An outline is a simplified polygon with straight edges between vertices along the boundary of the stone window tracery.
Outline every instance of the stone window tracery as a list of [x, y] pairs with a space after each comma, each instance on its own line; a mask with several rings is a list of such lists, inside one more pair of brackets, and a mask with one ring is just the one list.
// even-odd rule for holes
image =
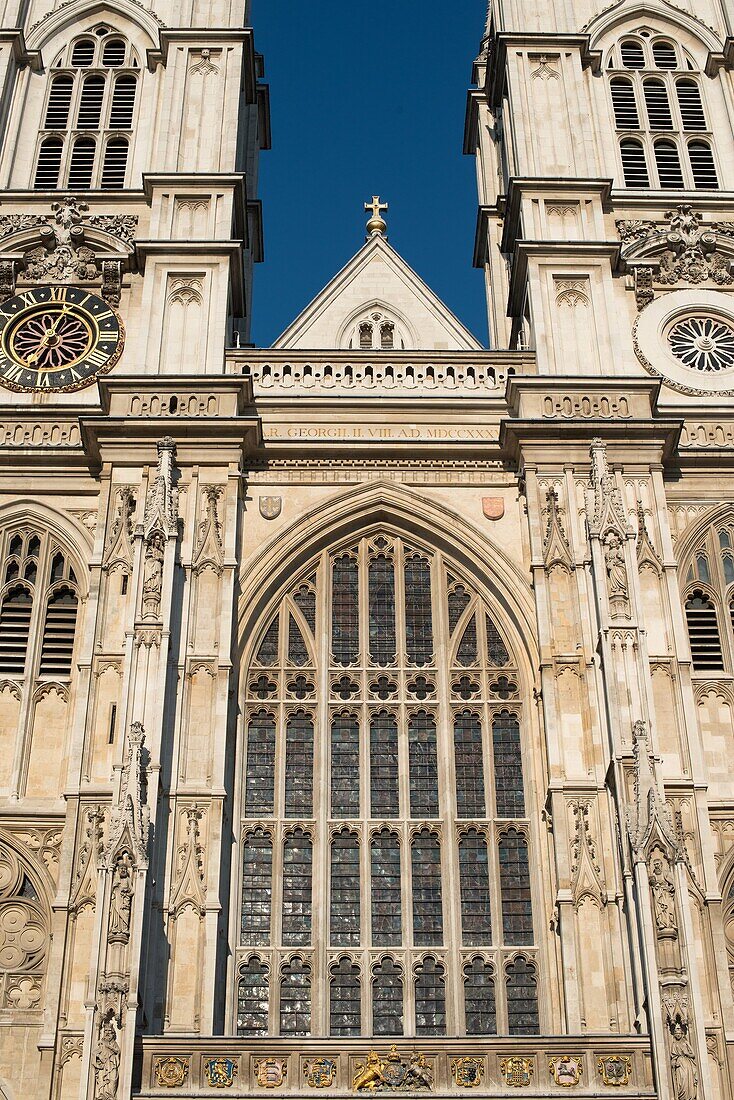
[[678, 44], [666, 39], [630, 35], [622, 39], [609, 54], [607, 66], [613, 114], [618, 135], [624, 183], [628, 188], [643, 188], [717, 190], [719, 186], [712, 132], [705, 112], [699, 75], [689, 55]]
[[708, 529], [690, 556], [683, 593], [685, 612], [694, 671], [710, 676], [734, 670], [734, 520], [727, 518]]
[[[0, 577], [0, 673], [18, 681], [32, 681], [38, 678], [64, 681], [71, 677], [79, 599], [77, 579], [68, 557], [47, 533], [39, 534], [29, 529], [4, 533], [3, 573]], [[40, 651], [36, 652], [29, 641], [39, 635], [41, 639]]]
[[37, 150], [34, 188], [38, 190], [85, 190], [98, 187], [105, 190], [122, 190], [126, 184], [129, 152], [133, 136], [140, 65], [137, 54], [125, 39], [107, 25], [100, 25], [94, 31], [75, 40], [63, 51], [52, 66]]
[[344, 344], [344, 348], [366, 351], [376, 351], [405, 350], [409, 345], [403, 327], [383, 310], [373, 308], [366, 312], [364, 316], [360, 317], [351, 328], [347, 330]]
[[[265, 985], [269, 1034], [396, 1035], [507, 1034], [537, 1020], [537, 983], [530, 882], [531, 859], [522, 749], [523, 708], [515, 659], [495, 617], [478, 592], [436, 553], [382, 528], [320, 555], [284, 593], [253, 641], [254, 658], [244, 674], [243, 819], [241, 829], [236, 1020], [241, 1035], [260, 1026]], [[297, 1000], [298, 1024], [284, 1022]], [[521, 978], [517, 947], [527, 952]], [[246, 970], [254, 948], [259, 969]]]

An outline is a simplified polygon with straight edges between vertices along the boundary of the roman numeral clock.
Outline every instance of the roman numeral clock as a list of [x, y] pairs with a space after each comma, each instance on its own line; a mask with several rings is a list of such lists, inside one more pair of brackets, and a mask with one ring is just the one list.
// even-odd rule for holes
[[24, 291], [12, 297], [0, 306], [0, 382], [7, 387], [20, 392], [49, 392], [72, 391], [90, 385], [100, 375], [109, 371], [119, 359], [124, 345], [124, 325], [117, 311], [97, 295], [72, 286], [44, 286]]

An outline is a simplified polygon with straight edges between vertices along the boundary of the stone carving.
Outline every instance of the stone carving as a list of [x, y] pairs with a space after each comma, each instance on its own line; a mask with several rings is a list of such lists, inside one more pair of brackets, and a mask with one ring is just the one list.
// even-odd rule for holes
[[116, 1029], [111, 1017], [103, 1020], [100, 1026], [98, 1042], [94, 1055], [94, 1073], [95, 1085], [94, 1100], [116, 1100], [119, 1082], [120, 1052]]
[[186, 809], [180, 818], [186, 820], [186, 834], [184, 842], [178, 847], [176, 861], [176, 873], [168, 912], [175, 916], [188, 905], [203, 918], [205, 911], [205, 895], [203, 865], [203, 848], [200, 843], [199, 824], [204, 812], [197, 806], [193, 806]]
[[484, 1059], [467, 1056], [453, 1059], [451, 1063], [451, 1071], [457, 1086], [465, 1088], [478, 1087], [481, 1083], [484, 1073]]
[[118, 854], [124, 846], [130, 854], [132, 864], [136, 869], [147, 868], [147, 852], [150, 817], [149, 807], [144, 803], [143, 792], [145, 773], [143, 762], [144, 728], [140, 722], [132, 722], [128, 736], [127, 758], [122, 771], [119, 799], [112, 809], [106, 859], [108, 868], [114, 871]]
[[157, 1086], [164, 1088], [179, 1088], [184, 1085], [189, 1073], [189, 1064], [187, 1059], [172, 1056], [164, 1058], [157, 1058], [154, 1068]]
[[15, 213], [11, 214], [0, 215], [0, 239], [18, 233], [34, 228], [47, 225], [47, 217], [40, 215]]
[[542, 55], [531, 57], [530, 60], [537, 62], [537, 67], [531, 73], [532, 78], [544, 81], [556, 80], [560, 79], [559, 73], [555, 67], [559, 60], [557, 56], [549, 57], [543, 53]]
[[[0, 966], [5, 972], [39, 970], [44, 966], [47, 947], [47, 931], [45, 917], [36, 892], [26, 873], [26, 865], [9, 846], [0, 843]], [[11, 1007], [19, 1007], [16, 1003], [11, 1002]]]
[[158, 620], [160, 616], [163, 580], [163, 571], [165, 552], [165, 538], [160, 531], [154, 530], [146, 541], [143, 576], [143, 618], [147, 620]]
[[138, 222], [138, 216], [129, 214], [119, 215], [104, 215], [99, 214], [89, 216], [84, 223], [90, 226], [118, 239], [126, 245], [132, 245], [136, 234]]
[[[5, 993], [4, 1002], [4, 1007], [23, 1012], [32, 1011], [40, 1006], [41, 996], [41, 984], [40, 979], [29, 975], [15, 977], [8, 982]], [[21, 928], [20, 935], [27, 934], [27, 930]]]
[[104, 813], [99, 805], [85, 808], [76, 866], [72, 886], [70, 908], [73, 912], [78, 912], [86, 905], [96, 905], [98, 868], [104, 853], [102, 833], [104, 821]]
[[129, 486], [124, 486], [116, 492], [116, 510], [108, 541], [103, 564], [111, 571], [118, 567], [131, 571], [133, 562], [132, 533], [132, 518], [136, 504], [133, 488]]
[[590, 301], [589, 296], [589, 280], [585, 278], [579, 279], [554, 278], [554, 285], [556, 297], [556, 305], [561, 306], [567, 306], [572, 309], [588, 307]]
[[513, 1056], [500, 1060], [500, 1071], [506, 1085], [513, 1087], [525, 1087], [530, 1085], [535, 1069], [535, 1063], [534, 1058], [530, 1057]]
[[590, 814], [592, 803], [587, 799], [578, 799], [570, 802], [569, 807], [573, 815], [574, 823], [574, 833], [571, 850], [571, 879], [574, 904], [577, 908], [584, 897], [591, 897], [601, 906], [606, 904], [605, 889], [602, 872], [597, 859], [596, 848], [590, 832]]
[[670, 1043], [670, 1054], [672, 1081], [675, 1100], [697, 1100], [699, 1075], [695, 1055], [688, 1037], [689, 1025], [688, 998], [683, 992], [663, 994], [662, 1000], [666, 1015], [671, 1038]]
[[101, 289], [102, 297], [111, 305], [116, 307], [120, 304], [122, 285], [122, 269], [120, 261], [112, 260], [106, 260], [101, 263], [102, 275], [102, 285]]
[[0, 305], [10, 299], [15, 293], [15, 265], [14, 261], [0, 261]]
[[154, 530], [158, 530], [166, 537], [176, 534], [178, 526], [178, 491], [174, 484], [174, 465], [176, 450], [175, 442], [170, 436], [166, 436], [157, 443], [158, 462], [156, 475], [147, 495], [143, 527], [144, 538], [148, 539]]
[[257, 1083], [263, 1087], [268, 1088], [276, 1088], [281, 1086], [285, 1082], [287, 1074], [287, 1059], [283, 1058], [265, 1058], [256, 1060], [255, 1065], [255, 1070]]
[[549, 1058], [549, 1072], [555, 1084], [564, 1087], [574, 1087], [579, 1084], [583, 1073], [583, 1058], [579, 1055], [573, 1056], [567, 1054]]
[[637, 541], [637, 555], [638, 569], [650, 568], [659, 575], [662, 569], [662, 563], [652, 542], [647, 526], [644, 507], [641, 500], [638, 500], [637, 505], [638, 532]]
[[122, 1025], [123, 1016], [127, 1005], [129, 989], [129, 982], [126, 977], [102, 975], [98, 987], [97, 1011], [99, 1020], [103, 1022], [115, 1022], [119, 1029]]
[[591, 464], [591, 488], [587, 493], [587, 513], [589, 530], [592, 536], [601, 536], [609, 528], [618, 530], [619, 534], [626, 537], [629, 531], [626, 513], [620, 489], [616, 485], [614, 474], [610, 471], [606, 454], [606, 445], [600, 438], [594, 438], [590, 446]]
[[133, 878], [133, 865], [129, 850], [123, 848], [117, 856], [114, 869], [110, 903], [108, 942], [113, 943], [128, 943], [130, 936], [131, 915], [134, 891]]
[[734, 234], [730, 223], [714, 223], [709, 227], [702, 227], [702, 215], [689, 204], [681, 204], [664, 214], [666, 224], [636, 220], [619, 220], [617, 226], [623, 246], [623, 257], [629, 259], [643, 256], [657, 259], [658, 271], [651, 270], [650, 287], [645, 288], [645, 298], [650, 301], [652, 280], [664, 285], [674, 285], [682, 281], [694, 285], [709, 280], [720, 286], [731, 285], [734, 281], [731, 268], [732, 258], [721, 251], [719, 238], [731, 238]]
[[627, 570], [625, 560], [624, 545], [617, 530], [610, 529], [606, 534], [603, 541], [605, 565], [607, 576], [607, 582], [611, 619], [629, 618], [628, 581]]
[[634, 783], [634, 805], [626, 810], [628, 833], [633, 852], [638, 861], [645, 861], [649, 850], [654, 842], [674, 860], [680, 857], [674, 822], [670, 808], [666, 801], [657, 778], [656, 768], [658, 761], [651, 752], [647, 727], [644, 721], [638, 720], [633, 725]]
[[643, 310], [655, 297], [653, 285], [653, 271], [652, 267], [646, 266], [637, 266], [634, 270], [634, 281], [636, 302], [639, 310]]
[[[219, 68], [213, 63], [211, 49], [205, 48], [195, 53], [191, 52], [194, 62], [189, 69], [190, 75], [200, 75], [203, 77], [219, 72]], [[220, 56], [217, 52], [216, 57]]]
[[500, 497], [482, 497], [482, 511], [485, 518], [494, 521], [501, 519], [504, 515], [505, 509], [505, 505], [504, 498]]
[[221, 535], [222, 529], [218, 513], [218, 504], [223, 492], [223, 488], [219, 486], [204, 486], [202, 490], [203, 504], [203, 516], [199, 524], [197, 535], [197, 542], [193, 557], [193, 570], [196, 575], [208, 567], [212, 568], [217, 574], [221, 574], [223, 565], [224, 553]]
[[195, 305], [200, 305], [203, 299], [203, 280], [192, 276], [171, 278], [167, 299], [168, 303], [177, 303], [184, 306]]
[[207, 1081], [210, 1087], [215, 1088], [220, 1088], [231, 1087], [238, 1072], [238, 1063], [234, 1060], [230, 1058], [212, 1058], [205, 1062], [204, 1070]]
[[677, 927], [675, 897], [675, 888], [669, 863], [664, 853], [659, 847], [655, 847], [649, 855], [649, 880], [653, 903], [653, 912], [658, 933], [663, 936], [674, 937], [677, 933]]
[[358, 1062], [352, 1084], [354, 1091], [366, 1090], [381, 1091], [399, 1089], [413, 1090], [433, 1087], [433, 1071], [424, 1054], [415, 1051], [407, 1058], [400, 1055], [394, 1043], [385, 1057], [374, 1051], [369, 1051], [365, 1063]]
[[62, 1038], [60, 1046], [60, 1062], [62, 1066], [73, 1057], [81, 1058], [83, 1054], [83, 1048], [84, 1044], [82, 1036], [67, 1035]]
[[41, 860], [52, 877], [56, 881], [62, 836], [62, 831], [58, 829], [31, 829], [17, 831], [15, 835], [34, 855], [40, 856]]
[[556, 488], [550, 487], [546, 495], [546, 528], [543, 543], [543, 556], [546, 570], [550, 571], [555, 566], [560, 566], [570, 571], [573, 567], [573, 563], [571, 551], [563, 524]]
[[279, 496], [259, 496], [259, 510], [262, 517], [269, 520], [277, 518], [280, 514], [282, 507], [282, 498]]
[[613, 1054], [597, 1058], [597, 1070], [605, 1086], [620, 1087], [627, 1085], [630, 1081], [632, 1066], [632, 1061], [629, 1055]]
[[331, 1086], [334, 1082], [336, 1075], [336, 1064], [332, 1059], [323, 1057], [316, 1057], [308, 1060], [304, 1065], [304, 1076], [308, 1086], [314, 1088], [326, 1088]]

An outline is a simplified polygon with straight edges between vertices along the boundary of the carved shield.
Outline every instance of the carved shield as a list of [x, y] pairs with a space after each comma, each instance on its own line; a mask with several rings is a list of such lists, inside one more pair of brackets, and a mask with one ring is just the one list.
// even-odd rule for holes
[[505, 509], [504, 500], [502, 497], [482, 497], [482, 507], [484, 516], [490, 520], [498, 520], [503, 517]]
[[258, 1060], [255, 1064], [257, 1080], [258, 1084], [266, 1088], [276, 1088], [283, 1084], [286, 1076], [287, 1064], [284, 1059], [268, 1058]]
[[205, 1074], [210, 1087], [215, 1088], [224, 1088], [232, 1085], [238, 1070], [238, 1065], [233, 1059], [225, 1058], [215, 1058], [208, 1060], [205, 1064]]
[[282, 498], [279, 496], [259, 496], [259, 508], [261, 516], [266, 519], [271, 520], [276, 518], [280, 515], [282, 507]]

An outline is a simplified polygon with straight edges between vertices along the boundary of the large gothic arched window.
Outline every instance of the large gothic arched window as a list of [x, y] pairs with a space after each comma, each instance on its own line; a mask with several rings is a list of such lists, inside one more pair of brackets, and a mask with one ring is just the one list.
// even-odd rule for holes
[[710, 527], [690, 556], [684, 586], [684, 605], [694, 670], [714, 677], [717, 673], [734, 671], [734, 517], [729, 517]]
[[716, 190], [719, 186], [712, 130], [704, 106], [700, 74], [690, 56], [679, 44], [642, 30], [638, 35], [626, 35], [612, 50], [606, 63], [613, 111], [619, 144], [624, 183], [627, 188], [654, 188], [680, 190]]
[[140, 77], [137, 55], [127, 41], [108, 26], [100, 25], [91, 32], [76, 39], [66, 48], [51, 68], [44, 112], [40, 129], [34, 181], [34, 187], [39, 190], [70, 189], [78, 192], [90, 189], [119, 190], [125, 188], [130, 147], [133, 135], [138, 84]]
[[515, 657], [491, 610], [477, 591], [444, 557], [388, 530], [378, 530], [322, 554], [305, 569], [262, 622], [244, 678], [245, 743], [239, 766], [242, 798], [236, 1006], [238, 1034], [381, 1035], [530, 1034], [538, 1032], [537, 964], [531, 898], [531, 848], [523, 753], [525, 709]]

